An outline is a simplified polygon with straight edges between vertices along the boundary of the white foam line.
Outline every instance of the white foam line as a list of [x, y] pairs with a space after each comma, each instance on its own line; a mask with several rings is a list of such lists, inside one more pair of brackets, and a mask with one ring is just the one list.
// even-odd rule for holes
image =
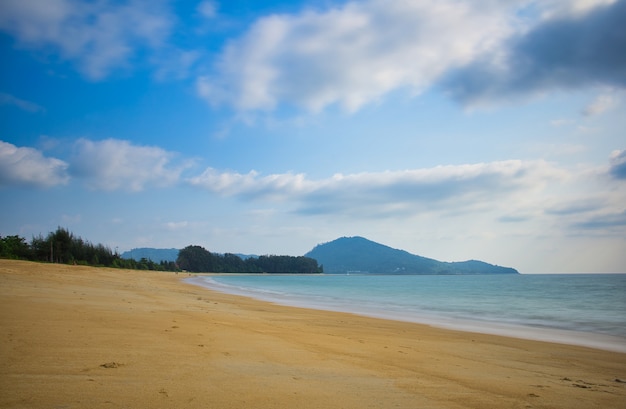
[[382, 319], [423, 324], [439, 328], [494, 335], [523, 339], [587, 347], [621, 353], [626, 353], [626, 338], [608, 335], [550, 328], [539, 328], [527, 326], [490, 322], [476, 321], [431, 315], [406, 314], [376, 310], [371, 310], [343, 305], [322, 303], [294, 298], [278, 293], [263, 292], [241, 287], [220, 283], [207, 276], [199, 276], [184, 279], [185, 282], [223, 293], [248, 297], [263, 301], [289, 306], [321, 310], [342, 312]]

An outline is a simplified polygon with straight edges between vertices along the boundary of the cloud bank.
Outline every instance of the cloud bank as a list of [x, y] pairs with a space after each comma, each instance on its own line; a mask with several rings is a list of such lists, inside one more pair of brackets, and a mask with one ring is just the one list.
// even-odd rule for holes
[[99, 80], [110, 74], [112, 70], [125, 67], [140, 49], [153, 50], [163, 46], [170, 33], [174, 21], [160, 1], [147, 2], [141, 1], [118, 2], [108, 1], [87, 2], [78, 0], [21, 0], [0, 2], [0, 28], [14, 36], [21, 47], [57, 52], [61, 59], [74, 62], [81, 73], [93, 80]]
[[611, 153], [610, 159], [610, 168], [609, 172], [612, 177], [622, 180], [626, 180], [626, 150], [616, 150]]
[[92, 190], [137, 192], [148, 189], [172, 187], [185, 184], [221, 197], [229, 197], [248, 204], [266, 206], [305, 216], [338, 215], [364, 219], [392, 217], [408, 217], [424, 214], [453, 214], [492, 213], [494, 219], [509, 223], [547, 217], [559, 219], [569, 227], [588, 230], [609, 220], [620, 220], [626, 191], [626, 150], [614, 150], [610, 156], [608, 166], [574, 169], [566, 169], [542, 160], [531, 161], [513, 160], [413, 169], [333, 175], [327, 178], [313, 179], [302, 173], [282, 173], [263, 175], [255, 171], [243, 173], [206, 168], [201, 174], [189, 175], [194, 163], [158, 147], [135, 145], [126, 140], [110, 139], [95, 141], [80, 138], [72, 146], [72, 153], [67, 160], [48, 157], [36, 149], [16, 146], [0, 141], [0, 187], [51, 187], [67, 184], [73, 180]]
[[[407, 1], [372, 0], [352, 1], [324, 8], [307, 8], [292, 14], [273, 14], [260, 17], [240, 36], [226, 41], [218, 55], [207, 46], [201, 30], [192, 34], [172, 12], [171, 5], [164, 1], [147, 2], [136, 0], [124, 2], [109, 0], [86, 2], [78, 0], [20, 0], [0, 3], [0, 28], [15, 38], [18, 46], [72, 62], [83, 75], [92, 80], [102, 80], [117, 70], [132, 68], [139, 56], [146, 57], [156, 78], [182, 80], [194, 75], [197, 95], [214, 105], [225, 105], [240, 111], [271, 111], [285, 105], [315, 113], [335, 105], [351, 113], [398, 90], [414, 97], [430, 87], [440, 87], [461, 103], [469, 104], [554, 89], [568, 89], [601, 85], [617, 88], [626, 87], [626, 37], [622, 24], [626, 17], [626, 0], [554, 0], [539, 2], [530, 0], [492, 1], [423, 0]], [[218, 19], [218, 2], [210, 1], [199, 2], [194, 12], [206, 22]], [[588, 112], [604, 108], [601, 101]], [[176, 42], [190, 34], [183, 46]]]
[[79, 139], [75, 145], [75, 153], [71, 163], [71, 170], [72, 174], [84, 180], [90, 188], [106, 190], [117, 190], [140, 191], [149, 186], [163, 187], [175, 184], [180, 178], [182, 172], [188, 164], [173, 165], [174, 154], [157, 147], [138, 146], [124, 140], [110, 139], [99, 141], [93, 141], [85, 139]]
[[466, 2], [446, 1], [433, 2], [417, 1], [411, 2], [371, 0], [351, 3], [324, 11], [307, 10], [297, 15], [274, 15], [258, 19], [244, 36], [229, 43], [218, 61], [215, 74], [199, 77], [197, 84], [198, 93], [213, 104], [229, 104], [241, 110], [271, 110], [283, 102], [317, 112], [329, 105], [338, 104], [350, 112], [398, 88], [406, 88], [413, 94], [419, 93], [448, 69], [465, 65], [478, 55], [493, 49], [510, 32], [498, 8], [477, 8]]
[[189, 184], [221, 196], [234, 198], [246, 203], [272, 207], [281, 211], [307, 216], [339, 216], [343, 220], [383, 220], [387, 218], [440, 217], [448, 218], [458, 216], [479, 220], [491, 225], [495, 222], [551, 229], [577, 234], [582, 231], [601, 233], [614, 220], [616, 224], [605, 231], [609, 235], [623, 230], [623, 205], [626, 194], [626, 186], [619, 182], [626, 177], [626, 156], [623, 151], [615, 151], [610, 158], [610, 174], [613, 178], [607, 178], [606, 167], [566, 169], [542, 160], [532, 161], [513, 160], [396, 171], [337, 174], [327, 178], [312, 179], [303, 174], [288, 173], [264, 175], [254, 171], [246, 173], [226, 172], [208, 168], [200, 175], [186, 179]]
[[[502, 50], [502, 55], [486, 55], [463, 68], [452, 72], [443, 84], [455, 98], [466, 103], [476, 102], [483, 99], [498, 98], [546, 90], [563, 89], [575, 89], [583, 87], [600, 85], [622, 88], [626, 87], [626, 34], [622, 24], [626, 19], [626, 1], [617, 1], [611, 4], [590, 8], [586, 13], [567, 14], [542, 21], [527, 31], [515, 35], [506, 41]], [[597, 110], [605, 108], [607, 101], [600, 101], [598, 105], [587, 113], [592, 114]]]
[[278, 174], [263, 176], [254, 171], [244, 174], [229, 172], [221, 173], [209, 167], [202, 175], [188, 179], [189, 183], [220, 195], [236, 197], [247, 201], [252, 200], [296, 203], [296, 212], [304, 214], [338, 214], [353, 213], [366, 214], [370, 217], [379, 217], [388, 214], [400, 215], [433, 210], [437, 207], [459, 208], [463, 207], [468, 211], [497, 202], [521, 192], [528, 194], [543, 188], [548, 181], [566, 178], [567, 174], [543, 161], [531, 162], [513, 160], [509, 161], [451, 166], [441, 166], [433, 168], [371, 173], [367, 172], [347, 175], [337, 174], [329, 178], [317, 180], [308, 179], [304, 174]]
[[229, 42], [210, 73], [199, 77], [196, 84], [198, 95], [215, 105], [227, 105], [242, 111], [260, 110], [271, 111], [282, 105], [289, 105], [316, 112], [335, 104], [350, 112], [400, 89], [414, 96], [429, 87], [440, 86], [457, 100], [465, 104], [558, 88], [567, 89], [601, 85], [622, 88], [626, 85], [626, 52], [626, 33], [621, 27], [626, 18], [626, 1], [597, 0], [533, 2], [529, 1], [494, 2], [490, 1], [464, 2], [447, 0], [436, 2], [366, 0], [320, 11], [306, 10], [298, 14], [273, 15], [258, 19], [244, 35]]
[[14, 145], [6, 142], [0, 141], [0, 186], [21, 186], [50, 187], [65, 184], [69, 181], [68, 168], [69, 164], [59, 159], [46, 157], [39, 151], [35, 149], [27, 147], [17, 147]]
[[128, 141], [115, 139], [95, 141], [82, 138], [73, 143], [73, 154], [67, 161], [56, 158], [47, 157], [39, 150], [28, 147], [19, 147], [0, 140], [0, 186], [49, 187], [66, 184], [73, 179], [81, 181], [90, 189], [110, 191], [119, 190], [137, 192], [149, 187], [169, 187], [181, 181], [181, 173], [191, 165], [191, 160], [175, 162], [176, 155], [157, 147], [135, 145]]

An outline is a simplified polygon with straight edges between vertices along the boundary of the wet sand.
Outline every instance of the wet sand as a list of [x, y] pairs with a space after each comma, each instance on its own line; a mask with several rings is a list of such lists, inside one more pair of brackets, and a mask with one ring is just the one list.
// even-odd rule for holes
[[212, 291], [182, 282], [183, 274], [132, 271], [0, 260], [0, 408], [459, 408], [626, 408], [626, 354], [573, 346], [440, 329], [422, 325], [356, 316], [350, 314], [286, 307]]

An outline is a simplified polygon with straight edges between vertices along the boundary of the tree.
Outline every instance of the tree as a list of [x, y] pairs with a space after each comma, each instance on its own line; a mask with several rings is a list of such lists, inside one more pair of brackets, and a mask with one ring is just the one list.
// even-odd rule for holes
[[25, 239], [16, 235], [11, 236], [0, 237], [0, 258], [27, 259], [31, 257], [31, 250], [28, 244]]
[[217, 271], [216, 266], [216, 261], [213, 255], [207, 250], [200, 246], [192, 245], [180, 250], [177, 260], [177, 264], [181, 269], [193, 272], [213, 272]]
[[35, 261], [51, 261], [51, 246], [50, 242], [41, 235], [32, 238], [30, 246], [31, 250], [32, 258]]
[[96, 266], [106, 266], [119, 268], [167, 271], [180, 271], [175, 263], [171, 262], [158, 264], [148, 259], [142, 259], [139, 263], [131, 259], [122, 259], [117, 252], [113, 252], [110, 248], [102, 244], [95, 245], [90, 242], [74, 236], [69, 230], [60, 227], [54, 232], [50, 232], [45, 238], [41, 235], [32, 238], [30, 246], [23, 237], [16, 236], [0, 237], [0, 258], [14, 258], [34, 261], [91, 265]]
[[221, 272], [228, 272], [239, 273], [248, 272], [246, 269], [246, 265], [244, 261], [238, 256], [230, 253], [225, 253], [222, 258]]
[[74, 242], [73, 234], [66, 229], [60, 227], [53, 233], [49, 233], [48, 240], [51, 244], [51, 261], [58, 263], [69, 263], [74, 261], [75, 259], [72, 253], [72, 249]]

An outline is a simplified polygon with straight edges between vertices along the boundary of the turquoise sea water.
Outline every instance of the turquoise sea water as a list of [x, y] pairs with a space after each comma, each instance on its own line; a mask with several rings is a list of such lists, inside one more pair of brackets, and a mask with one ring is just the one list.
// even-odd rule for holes
[[488, 275], [466, 276], [298, 275], [238, 275], [200, 276], [188, 279], [188, 282], [224, 292], [247, 296], [286, 305], [340, 311], [376, 317], [428, 324], [441, 327], [582, 345], [622, 352], [626, 352], [626, 274], [571, 275]]

